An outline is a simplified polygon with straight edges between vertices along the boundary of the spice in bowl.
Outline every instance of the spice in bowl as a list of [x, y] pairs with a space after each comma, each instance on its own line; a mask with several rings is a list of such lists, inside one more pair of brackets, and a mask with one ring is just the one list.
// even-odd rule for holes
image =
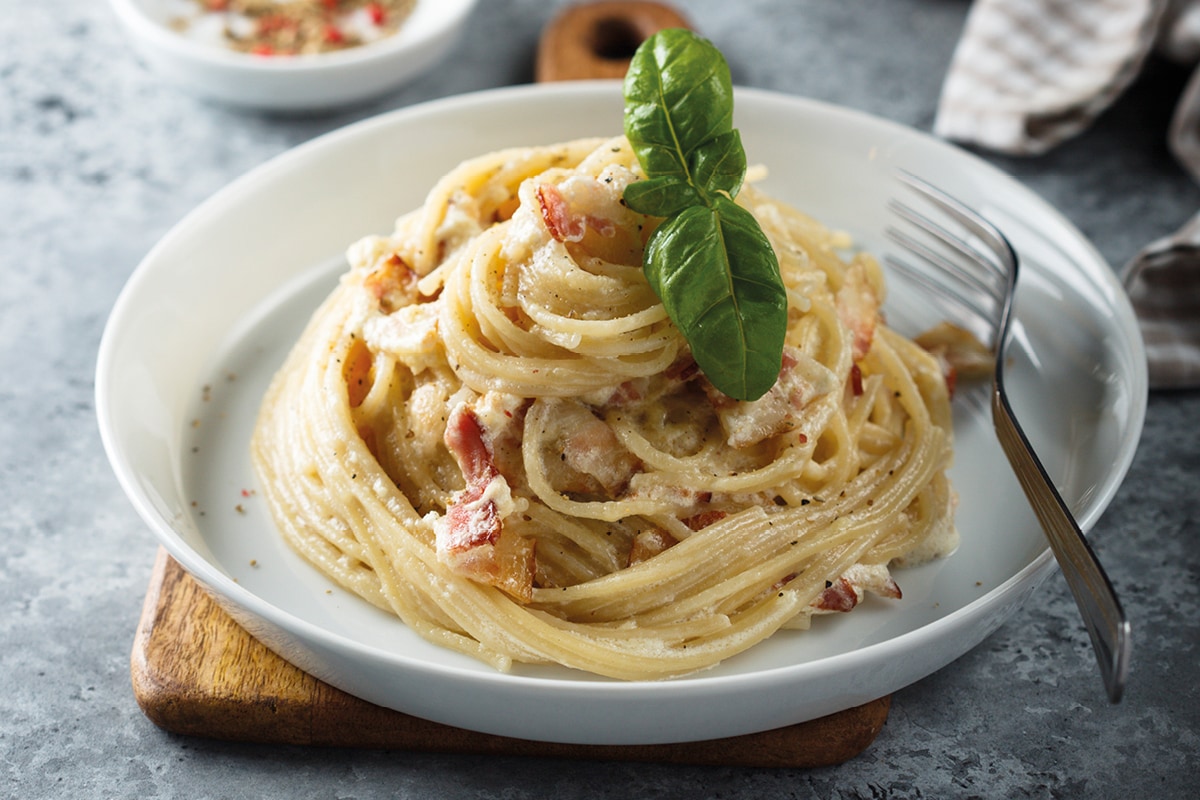
[[411, 13], [417, 0], [188, 0], [187, 7], [171, 20], [171, 27], [190, 38], [224, 45], [235, 51], [262, 56], [285, 56], [326, 53], [365, 45], [396, 33]]

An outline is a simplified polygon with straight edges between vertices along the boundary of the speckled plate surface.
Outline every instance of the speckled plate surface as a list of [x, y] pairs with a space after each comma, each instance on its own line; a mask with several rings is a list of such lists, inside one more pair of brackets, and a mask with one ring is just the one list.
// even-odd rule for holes
[[[950, 663], [999, 627], [1055, 568], [1045, 542], [992, 433], [986, 404], [968, 394], [956, 401], [956, 461], [951, 476], [961, 496], [958, 523], [964, 543], [951, 558], [898, 573], [903, 602], [867, 602], [849, 615], [819, 619], [808, 633], [785, 632], [711, 670], [668, 682], [620, 683], [556, 668], [521, 667], [508, 675], [425, 642], [396, 620], [338, 589], [283, 546], [256, 491], [247, 445], [260, 396], [303, 325], [345, 267], [340, 253], [361, 235], [390, 230], [394, 218], [418, 205], [437, 178], [463, 159], [493, 149], [621, 132], [622, 98], [615, 82], [521, 87], [450, 98], [364, 121], [286, 153], [240, 179], [197, 208], [147, 255], [118, 299], [100, 348], [96, 392], [101, 432], [114, 469], [135, 507], [164, 546], [246, 628], [286, 658], [335, 686], [379, 704], [459, 727], [524, 738], [583, 743], [653, 743], [713, 738], [778, 727], [846, 709], [899, 689]], [[1133, 313], [1110, 269], [1081, 235], [1044, 201], [979, 159], [919, 132], [854, 112], [770, 92], [738, 91], [736, 114], [750, 161], [770, 168], [763, 188], [855, 236], [859, 245], [880, 253], [892, 170], [899, 166], [923, 176], [991, 217], [1010, 237], [1024, 261], [1010, 383], [1013, 405], [1052, 477], [1087, 531], [1110, 502], [1132, 459], [1144, 417], [1147, 386], [1144, 354]], [[887, 307], [891, 324], [910, 333], [936, 322], [927, 306], [895, 284]]]

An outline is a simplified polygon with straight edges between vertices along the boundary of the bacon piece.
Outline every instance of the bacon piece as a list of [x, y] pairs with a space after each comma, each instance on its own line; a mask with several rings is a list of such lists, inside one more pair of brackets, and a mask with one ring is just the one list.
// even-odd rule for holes
[[612, 392], [604, 406], [627, 406], [642, 400], [645, 396], [648, 381], [644, 378], [627, 380], [621, 384]]
[[836, 293], [835, 302], [839, 318], [851, 331], [853, 338], [853, 360], [856, 362], [862, 359], [870, 349], [878, 320], [880, 305], [880, 299], [870, 281], [865, 267], [860, 263], [854, 263], [845, 272], [845, 281]]
[[349, 406], [354, 409], [361, 405], [372, 388], [373, 380], [372, 372], [373, 364], [373, 356], [367, 344], [360, 338], [355, 338], [348, 349], [342, 364], [342, 372], [347, 388]]
[[494, 468], [512, 485], [517, 485], [524, 480], [523, 456], [521, 452], [524, 418], [532, 401], [526, 398], [501, 392], [488, 391], [473, 405], [473, 412], [479, 425], [483, 430]]
[[525, 603], [532, 599], [532, 584], [535, 565], [533, 542], [503, 528], [501, 505], [512, 504], [507, 483], [494, 464], [491, 449], [485, 439], [485, 432], [472, 409], [464, 404], [456, 407], [449, 418], [444, 436], [445, 444], [458, 463], [466, 484], [465, 488], [455, 495], [445, 514], [435, 527], [438, 557], [455, 572], [478, 582], [497, 586]]
[[418, 302], [420, 296], [417, 286], [419, 275], [401, 258], [393, 253], [379, 262], [373, 271], [364, 278], [363, 287], [377, 299], [380, 310], [389, 315], [398, 308]]
[[690, 353], [686, 353], [660, 374], [629, 379], [614, 387], [607, 387], [581, 396], [584, 402], [595, 407], [612, 408], [628, 407], [676, 393], [694, 378], [700, 375], [699, 368], [691, 357]]
[[969, 331], [944, 320], [933, 328], [914, 337], [914, 341], [937, 358], [952, 397], [959, 378], [965, 381], [974, 382], [989, 379], [994, 371], [995, 354]]
[[536, 193], [543, 218], [552, 237], [561, 242], [582, 240], [585, 231], [583, 219], [572, 214], [563, 196], [554, 186], [544, 184], [537, 187]]
[[439, 330], [439, 314], [437, 305], [426, 303], [403, 305], [385, 315], [376, 315], [367, 319], [362, 332], [370, 345], [376, 352], [383, 352], [398, 358], [413, 368], [413, 372], [420, 372], [424, 367], [437, 359], [442, 351]]
[[581, 242], [590, 227], [603, 236], [612, 237], [616, 231], [616, 225], [610, 220], [592, 215], [575, 213], [557, 187], [549, 184], [542, 184], [537, 187], [536, 193], [543, 218], [552, 237], [559, 242]]
[[678, 543], [676, 539], [668, 533], [658, 528], [652, 528], [640, 532], [635, 535], [630, 552], [628, 566], [633, 566], [649, 559]]
[[868, 592], [893, 599], [900, 599], [902, 595], [899, 587], [891, 577], [886, 565], [872, 565], [856, 564], [849, 568], [842, 576], [831, 582], [811, 605], [820, 612], [848, 612], [859, 604]]
[[693, 531], [698, 531], [726, 517], [727, 512], [715, 509], [701, 512], [683, 520], [684, 524]]
[[665, 377], [681, 383], [686, 383], [699, 374], [699, 366], [689, 352], [674, 361], [664, 372]]
[[644, 246], [651, 228], [642, 217], [626, 207], [623, 202], [623, 190], [633, 176], [627, 169], [605, 170], [599, 179], [583, 176], [572, 176], [557, 184], [546, 183], [535, 186], [534, 195], [545, 226], [552, 238], [565, 245], [570, 255], [578, 261], [597, 258], [610, 263], [637, 266], [642, 264]]
[[533, 598], [533, 581], [536, 570], [536, 542], [504, 529], [494, 549], [495, 555], [496, 575], [492, 583], [522, 603], [530, 603]]
[[466, 488], [457, 494], [452, 505], [447, 508], [446, 518], [450, 523], [444, 537], [439, 537], [439, 547], [452, 552], [467, 550], [482, 544], [494, 544], [499, 536], [501, 526], [494, 500], [485, 498], [485, 492], [499, 473], [492, 460], [491, 452], [483, 437], [483, 431], [473, 411], [467, 405], [458, 405], [450, 415], [444, 435], [445, 444], [458, 463], [466, 484]]
[[602, 491], [610, 497], [620, 496], [641, 466], [640, 460], [623, 447], [611, 427], [580, 405], [573, 403], [562, 405], [560, 422], [567, 431], [562, 441], [562, 464], [585, 479], [582, 485], [576, 480], [573, 487], [576, 491]]
[[813, 604], [818, 610], [834, 612], [848, 612], [859, 604], [860, 597], [854, 586], [842, 576], [834, 581], [814, 600]]
[[799, 423], [797, 415], [813, 398], [826, 392], [826, 388], [814, 386], [795, 368], [799, 362], [797, 352], [785, 347], [779, 378], [766, 394], [754, 401], [738, 401], [721, 393], [707, 381], [703, 382], [704, 389], [726, 435], [728, 444], [735, 448], [745, 448], [763, 441], [768, 438], [794, 430]]

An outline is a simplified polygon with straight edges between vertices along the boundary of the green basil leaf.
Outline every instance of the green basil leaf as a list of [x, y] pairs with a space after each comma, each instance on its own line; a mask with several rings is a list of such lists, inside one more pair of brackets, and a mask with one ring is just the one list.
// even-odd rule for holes
[[668, 217], [692, 205], [700, 204], [704, 201], [692, 186], [673, 177], [655, 177], [629, 184], [626, 188], [623, 197], [627, 206], [633, 210], [643, 214], [662, 217]]
[[710, 139], [732, 130], [733, 94], [731, 75], [724, 59], [710, 42], [684, 29], [665, 29], [648, 38], [636, 51], [626, 75], [624, 86], [625, 101], [624, 124], [626, 136], [646, 173], [651, 176], [673, 176], [695, 185], [690, 176], [692, 152]]
[[766, 393], [778, 378], [787, 323], [787, 300], [774, 251], [754, 216], [733, 201], [744, 180], [747, 162], [739, 133], [732, 127], [733, 91], [727, 62], [710, 42], [685, 29], [667, 29], [652, 35], [636, 51], [625, 79], [625, 133], [648, 179], [627, 185], [624, 195], [626, 204], [637, 212], [665, 218], [647, 243], [642, 268], [670, 317], [688, 341], [698, 366], [717, 389], [738, 400], [754, 400]]
[[736, 400], [754, 400], [766, 393], [777, 380], [781, 364], [783, 339], [787, 318], [786, 294], [773, 250], [753, 215], [729, 199], [719, 195], [710, 206], [694, 205], [662, 222], [648, 242], [644, 267], [648, 279], [673, 321], [689, 342], [698, 365], [715, 387]]
[[734, 198], [740, 189], [747, 169], [747, 160], [742, 146], [739, 132], [735, 129], [712, 139], [696, 149], [691, 160], [691, 171], [696, 184], [711, 193], [724, 193]]

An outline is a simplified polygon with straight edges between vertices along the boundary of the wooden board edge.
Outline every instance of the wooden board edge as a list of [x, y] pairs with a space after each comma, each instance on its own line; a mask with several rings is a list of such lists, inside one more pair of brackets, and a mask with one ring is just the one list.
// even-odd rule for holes
[[[131, 652], [131, 682], [139, 706], [150, 722], [173, 734], [256, 743], [578, 759], [778, 768], [812, 768], [838, 765], [861, 754], [882, 731], [890, 710], [890, 695], [825, 717], [775, 730], [699, 742], [652, 745], [584, 745], [538, 742], [470, 731], [433, 722], [371, 704], [319, 681], [276, 655], [234, 622], [165, 550], [159, 550]], [[247, 663], [254, 669], [240, 672]]]

